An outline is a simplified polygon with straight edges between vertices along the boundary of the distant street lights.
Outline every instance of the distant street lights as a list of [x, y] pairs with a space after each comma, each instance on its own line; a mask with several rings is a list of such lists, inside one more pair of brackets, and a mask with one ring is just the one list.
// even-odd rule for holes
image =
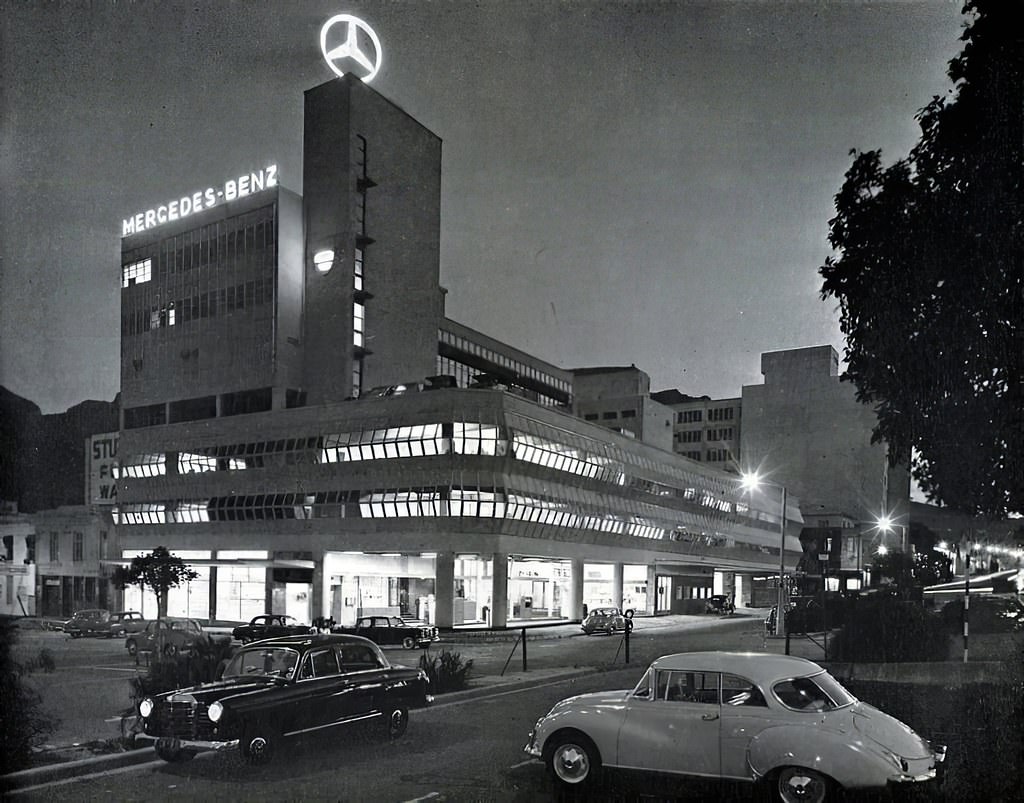
[[885, 533], [891, 533], [898, 527], [900, 531], [900, 537], [901, 549], [905, 555], [909, 553], [909, 546], [907, 540], [907, 529], [905, 525], [895, 524], [889, 515], [884, 514], [877, 520], [877, 526], [879, 530]]
[[785, 548], [787, 491], [784, 485], [767, 481], [761, 478], [756, 471], [742, 474], [742, 487], [749, 491], [755, 491], [765, 485], [781, 490], [780, 526], [780, 564], [775, 625], [775, 636], [785, 635], [785, 621], [787, 609], [787, 602], [784, 584], [785, 570]]

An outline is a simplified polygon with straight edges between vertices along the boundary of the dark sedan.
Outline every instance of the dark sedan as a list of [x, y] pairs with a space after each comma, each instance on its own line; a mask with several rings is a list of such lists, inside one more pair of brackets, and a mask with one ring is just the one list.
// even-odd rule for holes
[[588, 635], [599, 633], [613, 634], [617, 631], [624, 631], [627, 627], [627, 619], [618, 608], [610, 607], [600, 607], [589, 611], [588, 616], [581, 622], [581, 629]]
[[440, 639], [437, 627], [418, 623], [410, 623], [397, 616], [369, 616], [359, 618], [354, 627], [334, 627], [332, 632], [358, 635], [369, 639], [379, 645], [400, 645], [406, 649], [423, 648]]
[[145, 732], [137, 738], [153, 741], [157, 755], [165, 761], [184, 761], [203, 751], [238, 748], [247, 763], [267, 763], [284, 739], [304, 733], [364, 723], [379, 723], [390, 738], [399, 738], [407, 729], [409, 710], [430, 704], [433, 699], [428, 693], [428, 678], [423, 670], [391, 664], [377, 645], [361, 637], [336, 635], [310, 635], [268, 639], [241, 647], [228, 663], [220, 681], [170, 692], [142, 700], [139, 706]]
[[254, 617], [247, 625], [235, 627], [232, 632], [232, 637], [244, 643], [262, 639], [293, 635], [305, 635], [312, 631], [310, 625], [302, 623], [293, 617], [279, 614], [267, 614]]
[[110, 627], [110, 612], [105, 609], [88, 609], [75, 612], [72, 618], [63, 624], [63, 631], [73, 638], [94, 635], [108, 635]]

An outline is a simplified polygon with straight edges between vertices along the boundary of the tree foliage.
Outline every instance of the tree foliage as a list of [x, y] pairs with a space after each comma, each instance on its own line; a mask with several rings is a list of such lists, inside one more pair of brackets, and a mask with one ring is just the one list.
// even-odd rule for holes
[[872, 440], [888, 442], [893, 462], [914, 453], [912, 474], [929, 499], [966, 512], [996, 517], [1024, 510], [1024, 394], [1022, 386], [1024, 296], [1022, 195], [1022, 141], [1024, 137], [1024, 51], [1016, 4], [990, 0], [968, 0], [963, 10], [969, 21], [962, 38], [966, 45], [947, 70], [953, 86], [947, 97], [935, 97], [918, 115], [921, 137], [908, 156], [885, 168], [880, 151], [857, 152], [835, 199], [836, 215], [830, 222], [830, 242], [837, 253], [822, 266], [822, 298], [834, 297], [839, 303], [848, 366], [845, 377], [856, 385], [858, 400], [876, 405], [877, 418]]
[[182, 559], [174, 555], [165, 546], [158, 546], [151, 553], [133, 558], [128, 567], [118, 566], [113, 575], [112, 580], [117, 587], [123, 589], [130, 585], [138, 585], [141, 589], [151, 589], [157, 598], [159, 620], [166, 617], [168, 590], [196, 578], [198, 574], [187, 566]]

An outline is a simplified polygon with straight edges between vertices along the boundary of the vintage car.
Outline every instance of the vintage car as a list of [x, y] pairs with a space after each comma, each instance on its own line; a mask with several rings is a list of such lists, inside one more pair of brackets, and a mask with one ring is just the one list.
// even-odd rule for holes
[[727, 614], [733, 612], [734, 608], [730, 597], [725, 595], [717, 594], [707, 598], [705, 605], [705, 612], [713, 614]]
[[236, 627], [232, 630], [232, 637], [244, 643], [260, 639], [290, 635], [302, 635], [310, 633], [313, 629], [310, 625], [302, 623], [293, 617], [280, 614], [267, 614], [253, 617], [248, 625], [243, 625]]
[[391, 664], [376, 644], [358, 636], [312, 634], [268, 639], [242, 646], [230, 660], [219, 681], [142, 699], [138, 707], [145, 731], [136, 738], [153, 742], [158, 757], [170, 762], [190, 759], [198, 752], [238, 747], [247, 763], [267, 763], [284, 738], [357, 723], [378, 723], [391, 739], [400, 737], [407, 729], [409, 710], [430, 705], [429, 680], [424, 670]]
[[70, 620], [63, 623], [62, 630], [73, 638], [94, 635], [105, 635], [109, 630], [110, 611], [104, 609], [88, 609], [75, 612]]
[[127, 636], [125, 644], [128, 654], [134, 656], [141, 653], [161, 651], [164, 655], [171, 656], [179, 654], [194, 654], [216, 642], [228, 642], [229, 636], [214, 636], [206, 632], [197, 620], [180, 618], [166, 618], [149, 622], [143, 631]]
[[626, 618], [618, 608], [612, 607], [600, 607], [591, 609], [581, 624], [581, 629], [588, 635], [599, 633], [606, 633], [610, 635], [617, 631], [624, 631], [627, 627]]
[[692, 652], [664, 656], [654, 661], [634, 689], [577, 695], [561, 701], [537, 722], [524, 749], [529, 755], [542, 759], [556, 782], [567, 789], [581, 790], [596, 783], [603, 767], [722, 780], [765, 783], [771, 795], [787, 803], [821, 803], [848, 789], [884, 790], [914, 784], [920, 789], [937, 782], [946, 747], [931, 744], [900, 721], [855, 698], [821, 667], [805, 659], [775, 654], [723, 652]]
[[358, 635], [369, 639], [379, 645], [400, 645], [406, 649], [425, 648], [440, 639], [437, 627], [417, 622], [408, 622], [397, 616], [368, 616], [357, 619], [354, 627], [335, 626], [331, 632], [336, 633]]
[[122, 638], [130, 634], [142, 632], [149, 623], [139, 611], [120, 611], [110, 614], [106, 635], [109, 638], [117, 637]]

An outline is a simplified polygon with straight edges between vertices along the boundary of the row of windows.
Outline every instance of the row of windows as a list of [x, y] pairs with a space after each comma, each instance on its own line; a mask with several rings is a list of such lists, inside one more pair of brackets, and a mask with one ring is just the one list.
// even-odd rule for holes
[[708, 449], [706, 458], [708, 462], [728, 462], [733, 458], [728, 449]]
[[[628, 409], [620, 411], [605, 411], [600, 414], [600, 418], [604, 420], [615, 420], [620, 417], [626, 419], [636, 417], [636, 409]], [[588, 413], [584, 415], [584, 419], [590, 421], [598, 420], [598, 413]]]
[[122, 288], [150, 281], [154, 272], [163, 279], [171, 274], [203, 267], [216, 267], [272, 249], [276, 243], [275, 210], [274, 204], [254, 211], [165, 238], [156, 247], [150, 246], [126, 253], [122, 269]]
[[367, 492], [323, 492], [308, 494], [276, 494], [236, 495], [199, 501], [160, 502], [122, 505], [114, 511], [118, 523], [125, 525], [153, 525], [226, 521], [304, 519], [335, 517], [381, 518], [430, 517], [463, 517], [508, 519], [582, 530], [589, 530], [655, 540], [669, 539], [712, 546], [726, 546], [731, 540], [719, 534], [691, 533], [665, 521], [643, 516], [587, 509], [577, 501], [554, 499], [540, 494], [509, 490], [450, 487], [382, 489]]
[[456, 334], [440, 328], [438, 335], [440, 342], [467, 353], [476, 355], [492, 363], [503, 367], [519, 375], [548, 385], [569, 394], [572, 390], [571, 383], [506, 355], [488, 348]]
[[732, 407], [723, 407], [719, 408], [712, 408], [708, 410], [708, 421], [718, 421], [733, 420], [736, 408]]
[[[473, 386], [481, 372], [480, 368], [472, 366], [446, 356], [438, 355], [436, 359], [436, 373], [440, 375], [450, 375], [456, 377], [456, 386], [464, 388]], [[543, 406], [553, 407], [561, 406], [565, 403], [563, 399], [556, 398], [534, 390], [513, 386], [511, 392], [534, 401]]]
[[269, 303], [272, 299], [272, 284], [269, 280], [257, 279], [233, 286], [180, 299], [161, 307], [154, 307], [147, 310], [125, 311], [122, 315], [122, 336], [129, 336], [198, 319], [218, 316]]
[[[716, 487], [708, 488], [702, 483], [679, 487], [627, 472], [621, 462], [606, 455], [531, 433], [512, 430], [510, 443], [497, 425], [468, 422], [456, 422], [448, 424], [437, 423], [331, 434], [320, 437], [286, 439], [209, 447], [201, 450], [177, 453], [176, 474], [254, 469], [285, 465], [316, 464], [429, 456], [451, 453], [467, 455], [504, 456], [510, 447], [514, 459], [635, 491], [653, 497], [676, 499], [715, 513], [751, 517], [747, 505]], [[151, 477], [167, 474], [166, 457], [160, 453], [123, 458], [115, 473], [125, 477]], [[728, 450], [709, 450], [707, 460], [724, 461], [729, 460]]]
[[701, 442], [703, 434], [701, 430], [690, 430], [688, 431], [680, 431], [675, 434], [675, 440], [679, 443], [692, 443]]
[[731, 440], [734, 438], [734, 427], [722, 427], [724, 428], [709, 429], [707, 433], [707, 440], [710, 442], [714, 441]]
[[703, 419], [703, 410], [685, 410], [677, 413], [677, 423], [692, 423], [701, 422]]

